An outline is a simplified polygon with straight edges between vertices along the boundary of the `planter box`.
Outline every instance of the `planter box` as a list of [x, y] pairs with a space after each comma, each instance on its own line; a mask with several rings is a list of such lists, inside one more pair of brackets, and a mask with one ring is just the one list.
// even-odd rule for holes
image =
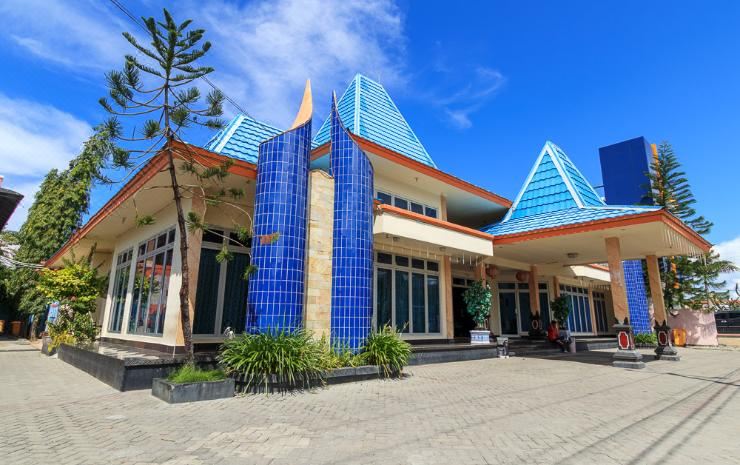
[[471, 344], [490, 344], [490, 330], [470, 330], [471, 340]]
[[152, 395], [169, 403], [180, 403], [219, 399], [233, 397], [235, 392], [235, 384], [233, 378], [227, 378], [223, 380], [180, 384], [173, 383], [164, 378], [155, 378], [152, 382]]

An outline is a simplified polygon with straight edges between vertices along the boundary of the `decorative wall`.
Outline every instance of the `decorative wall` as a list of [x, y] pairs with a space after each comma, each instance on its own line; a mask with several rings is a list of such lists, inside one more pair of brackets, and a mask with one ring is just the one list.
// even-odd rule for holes
[[356, 351], [361, 348], [370, 331], [372, 315], [373, 239], [373, 168], [367, 157], [357, 146], [340, 120], [334, 99], [332, 107], [331, 148], [330, 157], [331, 171], [335, 181], [332, 274], [331, 323], [331, 343]]
[[642, 260], [627, 260], [622, 262], [624, 271], [626, 291], [631, 325], [635, 334], [652, 333], [652, 328], [646, 289], [642, 264]]
[[247, 331], [253, 332], [270, 331], [292, 331], [301, 327], [304, 296], [307, 214], [308, 171], [311, 143], [311, 123], [310, 118], [307, 122], [262, 143], [259, 150], [254, 219], [254, 238], [252, 244], [252, 263], [258, 268], [250, 279], [247, 300]]

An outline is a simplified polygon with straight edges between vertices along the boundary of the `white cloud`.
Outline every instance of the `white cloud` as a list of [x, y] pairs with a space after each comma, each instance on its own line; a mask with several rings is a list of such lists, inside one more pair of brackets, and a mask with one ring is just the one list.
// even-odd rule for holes
[[197, 25], [207, 29], [207, 37], [213, 44], [211, 59], [217, 58], [213, 80], [254, 116], [284, 127], [290, 123], [299, 105], [305, 79], [311, 78], [317, 116], [328, 113], [331, 91], [341, 92], [355, 73], [360, 72], [390, 87], [400, 87], [404, 83], [401, 72], [406, 39], [401, 12], [392, 0], [275, 0], [261, 0], [240, 6], [230, 2], [190, 3], [188, 17], [196, 18]]
[[78, 152], [83, 142], [91, 133], [90, 125], [68, 113], [51, 106], [20, 99], [14, 99], [0, 93], [0, 157], [3, 161], [2, 165], [5, 175], [27, 176], [44, 175], [50, 168], [64, 168], [67, 164]]
[[70, 160], [79, 153], [82, 143], [91, 135], [91, 128], [87, 123], [70, 114], [51, 106], [20, 99], [14, 99], [0, 93], [0, 164], [1, 174], [5, 176], [4, 187], [18, 191], [26, 196], [12, 217], [8, 228], [15, 229], [25, 220], [26, 212], [33, 199], [33, 195], [45, 174], [52, 168], [62, 169], [67, 167]]
[[[732, 262], [738, 266], [740, 266], [740, 236], [735, 238], [715, 245], [713, 249], [720, 254], [721, 258]], [[731, 290], [735, 288], [736, 284], [740, 284], [740, 272], [735, 272], [733, 273], [727, 273], [722, 275], [722, 279], [727, 280], [727, 288]]]
[[435, 90], [431, 95], [425, 95], [424, 99], [443, 109], [444, 113], [451, 124], [458, 129], [467, 129], [473, 126], [472, 115], [485, 105], [505, 84], [506, 80], [502, 73], [497, 70], [485, 67], [478, 67], [471, 72], [461, 74], [466, 77], [466, 82], [452, 91]]
[[121, 66], [124, 54], [130, 51], [120, 32], [132, 29], [132, 23], [128, 22], [109, 7], [108, 3], [89, 0], [65, 1], [31, 0], [3, 0], [0, 4], [0, 16], [3, 20], [2, 34], [14, 45], [23, 51], [47, 63], [84, 73], [93, 71], [97, 73]]

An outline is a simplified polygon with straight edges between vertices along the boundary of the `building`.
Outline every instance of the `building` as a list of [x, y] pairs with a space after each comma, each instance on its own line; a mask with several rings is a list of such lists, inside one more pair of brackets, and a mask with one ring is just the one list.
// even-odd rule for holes
[[[625, 141], [599, 148], [599, 152], [605, 196], [605, 200], [608, 204], [619, 205], [653, 205], [649, 192], [651, 182], [648, 174], [650, 170], [649, 163], [651, 152], [651, 146], [644, 137], [638, 137]], [[623, 262], [627, 291], [630, 319], [635, 333], [652, 333], [652, 319], [650, 314], [644, 278], [642, 260], [629, 260]]]
[[[256, 331], [305, 327], [319, 336], [329, 334], [334, 342], [357, 348], [372, 328], [391, 323], [409, 340], [444, 341], [468, 338], [472, 324], [463, 307], [462, 292], [475, 280], [487, 279], [495, 290], [489, 328], [497, 335], [520, 336], [538, 329], [551, 318], [548, 304], [555, 296], [565, 296], [573, 309], [568, 323], [575, 334], [614, 334], [613, 323], [626, 321], [628, 309], [621, 260], [647, 258], [650, 265], [660, 256], [700, 253], [711, 246], [683, 223], [659, 207], [607, 206], [561, 148], [546, 141], [514, 202], [441, 170], [381, 84], [358, 74], [338, 100], [332, 100], [330, 115], [311, 138], [312, 101], [309, 87], [295, 123], [286, 132], [241, 114], [203, 147], [177, 143], [173, 149], [204, 164], [233, 160], [229, 175], [218, 188], [244, 187], [246, 194], [236, 212], [209, 206], [198, 197], [186, 200], [185, 209], [199, 214], [209, 226], [209, 231], [189, 233], [190, 254], [180, 258], [174, 207], [170, 198], [146, 187], [166, 184], [164, 154], [156, 156], [48, 261], [54, 267], [74, 251], [79, 256], [96, 244], [96, 257], [106, 262], [111, 284], [98, 313], [103, 340], [169, 351], [182, 350], [178, 294], [183, 260], [188, 260], [195, 347], [208, 348], [221, 342], [226, 327]], [[230, 239], [235, 229], [246, 225], [254, 230], [250, 248], [237, 246]], [[134, 199], [140, 214], [153, 214], [156, 224], [136, 228]], [[242, 280], [243, 269], [250, 262], [258, 266], [248, 283]], [[216, 256], [224, 247], [234, 256], [231, 261], [217, 262]], [[183, 183], [188, 183], [188, 173], [180, 173]]]

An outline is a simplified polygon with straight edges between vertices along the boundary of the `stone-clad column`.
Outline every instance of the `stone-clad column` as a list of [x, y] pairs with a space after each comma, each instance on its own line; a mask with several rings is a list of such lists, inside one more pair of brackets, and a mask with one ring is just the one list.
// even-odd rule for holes
[[318, 169], [310, 172], [308, 236], [307, 255], [306, 301], [304, 315], [304, 325], [307, 330], [312, 331], [315, 338], [329, 337], [331, 328], [331, 303], [332, 267], [334, 180], [325, 172]]
[[610, 286], [615, 316], [617, 320], [615, 327], [617, 334], [618, 350], [614, 355], [613, 365], [617, 367], [630, 368], [645, 368], [641, 353], [635, 351], [634, 338], [628, 317], [629, 313], [622, 260], [619, 237], [609, 237], [605, 240], [610, 276]]

